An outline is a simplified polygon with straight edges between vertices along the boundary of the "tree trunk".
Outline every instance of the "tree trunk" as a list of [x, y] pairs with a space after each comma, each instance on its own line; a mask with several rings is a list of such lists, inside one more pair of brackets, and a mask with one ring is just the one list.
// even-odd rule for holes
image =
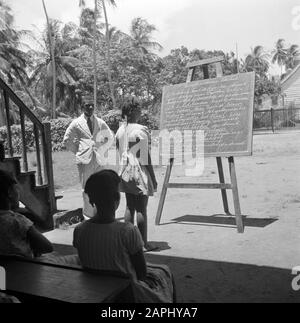
[[112, 77], [111, 70], [112, 70], [111, 65], [110, 46], [109, 27], [108, 19], [107, 14], [105, 3], [105, 0], [101, 0], [102, 2], [105, 17], [106, 33], [106, 39], [107, 49], [106, 53], [107, 65], [107, 71], [109, 83], [110, 90], [111, 94], [111, 98], [113, 103], [113, 108], [116, 108], [116, 100], [114, 94], [114, 89], [112, 81]]
[[52, 84], [52, 110], [51, 117], [52, 119], [56, 119], [56, 68], [55, 59], [54, 46], [55, 46], [51, 31], [51, 27], [49, 19], [44, 1], [45, 0], [42, 0], [45, 14], [47, 22], [48, 35], [49, 39], [50, 49], [51, 53], [53, 81]]
[[93, 45], [93, 61], [94, 79], [94, 104], [95, 110], [97, 107], [97, 64], [96, 49], [97, 31], [97, 17], [98, 13], [97, 0], [95, 0], [95, 4], [94, 21], [94, 26]]

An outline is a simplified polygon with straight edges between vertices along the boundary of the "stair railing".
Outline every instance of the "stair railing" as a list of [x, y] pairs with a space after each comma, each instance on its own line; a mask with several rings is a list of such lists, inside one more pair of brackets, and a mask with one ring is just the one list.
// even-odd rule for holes
[[[3, 94], [6, 119], [8, 150], [8, 157], [14, 157], [14, 153], [11, 128], [10, 115], [11, 107], [10, 102], [13, 102], [19, 109], [21, 131], [22, 153], [23, 169], [26, 173], [29, 171], [27, 154], [28, 154], [26, 143], [25, 130], [25, 118], [27, 118], [33, 123], [33, 133], [36, 151], [37, 181], [38, 185], [47, 185], [49, 194], [49, 205], [52, 214], [57, 210], [56, 204], [54, 183], [51, 138], [51, 127], [50, 122], [41, 122], [34, 112], [30, 110], [9, 86], [0, 78], [0, 88]], [[43, 160], [40, 158], [42, 154]]]

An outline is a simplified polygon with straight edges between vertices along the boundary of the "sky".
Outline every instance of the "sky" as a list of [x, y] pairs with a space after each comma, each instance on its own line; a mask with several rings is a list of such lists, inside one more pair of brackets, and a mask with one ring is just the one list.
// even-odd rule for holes
[[[129, 32], [130, 23], [134, 17], [141, 17], [157, 27], [157, 32], [153, 34], [155, 40], [165, 48], [160, 55], [167, 55], [173, 49], [184, 45], [190, 50], [197, 48], [208, 50], [219, 49], [226, 52], [233, 51], [238, 47], [239, 56], [243, 57], [250, 52], [252, 48], [258, 45], [264, 46], [266, 50], [272, 50], [277, 40], [281, 38], [286, 40], [287, 45], [295, 43], [300, 45], [300, 0], [116, 0], [117, 8], [108, 7], [108, 14], [110, 23], [125, 32]], [[16, 27], [23, 29], [30, 29], [41, 30], [45, 23], [45, 19], [41, 0], [5, 0], [13, 9]], [[45, 0], [50, 18], [58, 19], [64, 22], [72, 21], [78, 23], [80, 13], [79, 0]], [[93, 0], [86, 0], [88, 6], [93, 7]]]

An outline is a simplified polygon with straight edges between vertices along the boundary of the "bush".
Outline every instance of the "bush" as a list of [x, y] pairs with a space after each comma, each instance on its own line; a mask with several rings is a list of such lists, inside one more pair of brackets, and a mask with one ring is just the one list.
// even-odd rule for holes
[[[121, 112], [120, 110], [112, 110], [103, 116], [103, 120], [107, 123], [111, 130], [115, 132], [116, 133], [122, 121]], [[139, 123], [145, 126], [146, 126], [151, 130], [155, 130], [159, 129], [158, 120], [147, 111], [143, 111]]]
[[[18, 125], [11, 126], [12, 145], [16, 154], [20, 154], [22, 151], [22, 142], [21, 127]], [[28, 151], [32, 151], [34, 148], [34, 143], [33, 128], [32, 124], [27, 124], [26, 122], [25, 127], [25, 138], [26, 146]], [[7, 128], [5, 127], [1, 127], [0, 130], [0, 140], [5, 142], [4, 143], [5, 150], [9, 149], [8, 148]]]
[[[63, 150], [63, 144], [62, 146], [63, 138], [64, 134], [68, 126], [72, 120], [70, 119], [59, 119], [50, 121], [51, 127], [51, 131], [52, 151], [59, 151]], [[22, 154], [22, 142], [21, 125], [11, 125], [12, 144], [14, 149], [14, 153], [18, 154]], [[28, 152], [35, 150], [35, 145], [33, 133], [33, 127], [32, 123], [25, 123], [25, 139], [27, 150]], [[6, 151], [8, 148], [7, 131], [7, 127], [0, 127], [0, 140], [4, 140], [4, 144]]]
[[146, 126], [151, 130], [158, 130], [159, 128], [159, 123], [157, 118], [153, 116], [147, 111], [143, 111], [142, 115], [141, 116], [140, 123], [145, 126]]
[[121, 111], [119, 110], [111, 110], [102, 117], [103, 119], [107, 124], [111, 130], [115, 133], [116, 133], [119, 127], [121, 122], [122, 122]]
[[64, 135], [68, 127], [72, 121], [72, 119], [56, 119], [54, 120], [50, 120], [51, 128], [52, 152], [53, 151], [60, 151], [65, 150], [65, 149], [63, 145], [63, 141]]

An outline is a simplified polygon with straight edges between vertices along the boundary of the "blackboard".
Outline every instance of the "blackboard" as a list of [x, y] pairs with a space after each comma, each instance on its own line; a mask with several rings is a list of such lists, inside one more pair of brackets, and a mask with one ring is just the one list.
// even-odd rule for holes
[[212, 156], [216, 157], [252, 155], [253, 125], [254, 91], [255, 81], [255, 73], [251, 72], [204, 80], [164, 87], [163, 92], [161, 115], [161, 130], [204, 130], [204, 152], [206, 157]]

